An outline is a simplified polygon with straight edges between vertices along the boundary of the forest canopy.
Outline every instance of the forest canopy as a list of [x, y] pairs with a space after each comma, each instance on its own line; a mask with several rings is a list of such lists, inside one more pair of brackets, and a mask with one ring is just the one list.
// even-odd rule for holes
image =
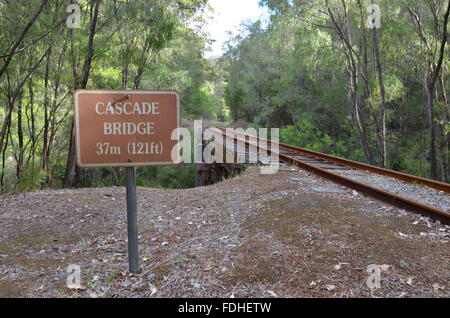
[[378, 1], [356, 0], [326, 0], [312, 1], [264, 0], [259, 3], [270, 8], [270, 21], [265, 25], [260, 21], [242, 26], [241, 30], [229, 41], [224, 60], [228, 73], [225, 97], [234, 120], [244, 119], [261, 126], [282, 127], [281, 137], [284, 142], [409, 173], [449, 182], [449, 122], [450, 112], [448, 100], [449, 79], [448, 24], [450, 0], [388, 0]]
[[[46, 188], [123, 185], [123, 173], [118, 169], [79, 169], [75, 164], [72, 94], [78, 88], [125, 89], [173, 89], [181, 92], [182, 116], [187, 122], [201, 118], [228, 124], [261, 127], [280, 127], [282, 142], [447, 182], [449, 178], [450, 111], [448, 97], [450, 64], [448, 34], [450, 0], [261, 0], [259, 5], [268, 8], [269, 14], [266, 20], [243, 23], [231, 36], [221, 57], [207, 57], [213, 40], [205, 30], [210, 8], [207, 0], [52, 0], [0, 0], [0, 193]], [[148, 186], [189, 187], [194, 185], [194, 165], [182, 165], [177, 167], [140, 168], [138, 184]]]

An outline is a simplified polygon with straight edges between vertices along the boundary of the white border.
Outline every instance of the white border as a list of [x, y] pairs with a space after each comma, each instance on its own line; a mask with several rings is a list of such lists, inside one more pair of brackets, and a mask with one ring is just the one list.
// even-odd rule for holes
[[[79, 111], [78, 96], [81, 94], [128, 94], [132, 95], [136, 94], [149, 95], [175, 95], [177, 103], [177, 128], [179, 128], [181, 124], [180, 119], [180, 96], [179, 92], [175, 91], [140, 90], [93, 90], [77, 89], [74, 94], [75, 129], [76, 139], [77, 165], [81, 168], [96, 168], [119, 167], [128, 167], [149, 166], [172, 165], [176, 165], [175, 161], [159, 162], [134, 162], [115, 163], [83, 164], [81, 161], [80, 151], [79, 118]], [[179, 155], [179, 142], [177, 142], [177, 150]]]

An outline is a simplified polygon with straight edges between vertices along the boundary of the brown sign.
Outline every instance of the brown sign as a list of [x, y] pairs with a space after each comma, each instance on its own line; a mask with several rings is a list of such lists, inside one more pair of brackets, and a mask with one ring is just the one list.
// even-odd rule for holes
[[173, 147], [177, 145], [177, 141], [171, 139], [173, 130], [179, 127], [180, 121], [180, 100], [179, 93], [175, 91], [125, 90], [77, 90], [74, 95], [75, 126], [76, 132], [77, 163], [79, 167], [86, 168], [111, 167], [124, 167], [158, 165], [169, 165], [174, 164], [171, 155]]

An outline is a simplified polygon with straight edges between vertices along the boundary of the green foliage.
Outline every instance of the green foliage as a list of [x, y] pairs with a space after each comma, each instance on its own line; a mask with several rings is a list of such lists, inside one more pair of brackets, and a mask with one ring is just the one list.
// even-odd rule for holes
[[216, 119], [216, 110], [214, 97], [211, 85], [206, 85], [203, 87], [195, 88], [190, 91], [184, 96], [182, 101], [184, 107], [183, 109], [186, 114], [192, 115], [196, 118], [202, 117], [208, 119]]
[[47, 172], [41, 169], [33, 169], [30, 167], [28, 167], [22, 171], [22, 174], [19, 182], [17, 185], [16, 191], [21, 192], [31, 191], [40, 189], [42, 184], [43, 184], [47, 176]]
[[[324, 1], [261, 0], [259, 4], [269, 8], [270, 18], [266, 24], [260, 21], [243, 24], [227, 44], [228, 51], [219, 59], [205, 59], [209, 40], [201, 26], [205, 24], [207, 0], [132, 0], [128, 1], [101, 1], [97, 27], [93, 41], [93, 57], [87, 84], [87, 88], [130, 89], [176, 89], [181, 93], [183, 116], [192, 119], [204, 118], [226, 122], [231, 120], [257, 127], [281, 127], [281, 138], [283, 142], [360, 161], [370, 161], [362, 146], [361, 135], [367, 138], [369, 155], [375, 163], [380, 163], [382, 111], [380, 86], [372, 31], [364, 27], [367, 16], [366, 7], [373, 1]], [[80, 87], [89, 51], [89, 37], [95, 0], [81, 1], [81, 28], [71, 30], [65, 24], [67, 1], [49, 1], [17, 47], [6, 72], [0, 75], [0, 157], [5, 168], [0, 171], [1, 191], [25, 191], [47, 187], [62, 187], [67, 163], [73, 114], [72, 93], [74, 88]], [[379, 1], [383, 14], [382, 27], [379, 31], [379, 47], [386, 97], [386, 116], [388, 167], [425, 176], [429, 175], [429, 121], [425, 106], [424, 77], [436, 63], [443, 29], [436, 21], [442, 24], [445, 1], [434, 1], [431, 7], [421, 0], [401, 1]], [[8, 59], [8, 54], [35, 12], [40, 8], [41, 0], [0, 2], [0, 38], [0, 69]], [[450, 55], [446, 52], [443, 62], [443, 81], [436, 84], [434, 111], [437, 135], [438, 166], [443, 180], [449, 151], [445, 138], [449, 136], [448, 109], [445, 100], [449, 90], [448, 71], [450, 67]], [[178, 167], [156, 167], [140, 169], [138, 184], [179, 188], [193, 186], [194, 165], [183, 165]], [[115, 180], [110, 169], [80, 170], [80, 186], [111, 186]], [[338, 27], [344, 28], [352, 40], [351, 55], [329, 13], [335, 14]], [[422, 37], [411, 18], [407, 6], [420, 13]], [[356, 63], [356, 84], [351, 81], [351, 63]], [[355, 99], [363, 131], [357, 130]], [[432, 10], [437, 9], [437, 20]]]
[[[367, 8], [371, 1], [313, 1], [261, 0], [260, 4], [269, 8], [270, 20], [265, 28], [260, 21], [242, 26], [240, 31], [228, 41], [228, 49], [224, 57], [228, 78], [225, 93], [226, 103], [229, 107], [234, 121], [244, 120], [257, 125], [272, 127], [281, 127], [281, 138], [284, 142], [365, 162], [381, 164], [382, 160], [383, 113], [385, 118], [388, 167], [415, 174], [426, 175], [430, 168], [428, 164], [420, 165], [421, 161], [428, 162], [430, 145], [416, 141], [404, 147], [412, 134], [429, 140], [429, 128], [428, 115], [425, 103], [424, 76], [437, 61], [437, 51], [428, 48], [438, 48], [442, 39], [441, 26], [446, 7], [446, 1], [436, 1], [431, 7], [421, 0], [403, 1], [388, 0], [379, 2], [382, 12], [382, 27], [377, 33], [378, 42], [374, 40], [374, 32], [365, 26], [368, 18]], [[446, 169], [449, 150], [443, 138], [448, 132], [448, 108], [444, 100], [449, 88], [448, 71], [450, 64], [449, 54], [445, 54], [443, 65], [444, 88], [437, 84], [434, 108], [434, 119], [438, 128], [437, 144], [439, 157], [440, 179], [450, 178]], [[375, 47], [379, 50], [382, 78], [385, 91], [385, 108], [382, 107], [382, 93]], [[412, 21], [409, 9], [420, 13], [421, 30]], [[353, 82], [353, 68], [356, 78]], [[424, 45], [424, 37], [429, 45]], [[424, 36], [418, 36], [421, 31]]]
[[430, 163], [426, 159], [424, 154], [424, 150], [425, 146], [422, 140], [418, 140], [414, 138], [410, 138], [409, 140], [404, 140], [401, 145], [397, 151], [398, 155], [392, 164], [394, 168], [400, 171], [413, 174], [424, 177], [427, 177], [430, 167]]
[[325, 134], [306, 120], [302, 120], [300, 123], [294, 126], [287, 126], [281, 129], [280, 130], [280, 142], [295, 146], [301, 147], [310, 150], [327, 153], [335, 155], [342, 155], [346, 153], [346, 148], [343, 142], [335, 142], [329, 135]]
[[217, 119], [222, 122], [228, 122], [231, 118], [231, 111], [230, 107], [226, 105], [225, 99], [221, 99], [220, 102], [220, 109], [218, 110]]
[[190, 188], [194, 187], [195, 183], [195, 179], [196, 171], [195, 164], [183, 164], [176, 166], [148, 167], [140, 168], [138, 173], [137, 182], [137, 186], [152, 187], [179, 188]]
[[[18, 47], [21, 52], [15, 54], [5, 74], [0, 77], [0, 131], [10, 108], [12, 109], [11, 122], [0, 139], [0, 155], [5, 154], [5, 169], [0, 172], [2, 188], [0, 192], [33, 190], [48, 186], [53, 187], [63, 187], [72, 123], [72, 91], [80, 86], [86, 68], [92, 19], [96, 0], [79, 1], [81, 12], [80, 28], [70, 29], [65, 24], [67, 1], [49, 1]], [[217, 112], [223, 109], [218, 107], [221, 96], [215, 93], [215, 83], [220, 80], [212, 68], [212, 62], [203, 57], [207, 43], [207, 36], [197, 27], [205, 22], [203, 16], [207, 0], [134, 0], [130, 1], [100, 1], [98, 19], [92, 44], [93, 56], [86, 88], [107, 89], [139, 88], [148, 89], [177, 89], [183, 97], [182, 108], [185, 115], [194, 118], [202, 117], [214, 119]], [[7, 54], [41, 4], [41, 0], [0, 2], [0, 53]], [[149, 176], [142, 174], [139, 182], [168, 187], [190, 187], [193, 183], [192, 166], [154, 168]], [[116, 181], [111, 169], [81, 169], [73, 185], [84, 187], [113, 185]], [[19, 103], [22, 107], [21, 124], [17, 110]], [[20, 145], [19, 130], [23, 136], [23, 150]], [[5, 61], [4, 56], [0, 61], [0, 69]], [[46, 152], [50, 153], [48, 159], [43, 156]], [[123, 185], [123, 175], [119, 183]], [[20, 167], [16, 167], [19, 162], [23, 163]]]

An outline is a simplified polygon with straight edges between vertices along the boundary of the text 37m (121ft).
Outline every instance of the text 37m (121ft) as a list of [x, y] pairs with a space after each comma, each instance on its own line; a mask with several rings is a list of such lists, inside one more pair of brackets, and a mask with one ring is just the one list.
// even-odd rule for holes
[[[161, 154], [163, 149], [161, 142], [130, 142], [128, 145], [128, 153], [131, 155], [142, 155], [157, 154]], [[121, 155], [121, 150], [120, 146], [114, 146], [107, 142], [100, 142], [96, 144], [97, 148], [96, 155]]]

